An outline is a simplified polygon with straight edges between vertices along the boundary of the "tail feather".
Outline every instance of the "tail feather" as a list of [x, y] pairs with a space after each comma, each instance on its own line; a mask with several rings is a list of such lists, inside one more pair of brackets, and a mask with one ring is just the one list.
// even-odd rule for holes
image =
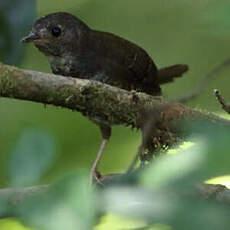
[[189, 68], [188, 65], [187, 65], [177, 64], [179, 65], [175, 65], [159, 69], [158, 72], [158, 78], [159, 84], [163, 84], [171, 82], [175, 81], [174, 80], [174, 78], [180, 77], [184, 74], [183, 73], [187, 72]]

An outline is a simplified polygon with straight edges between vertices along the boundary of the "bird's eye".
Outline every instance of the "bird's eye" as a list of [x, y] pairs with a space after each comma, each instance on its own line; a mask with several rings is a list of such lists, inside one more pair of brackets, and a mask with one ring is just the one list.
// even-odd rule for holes
[[59, 27], [55, 27], [51, 29], [53, 30], [51, 31], [53, 36], [58, 37], [61, 35], [61, 29]]

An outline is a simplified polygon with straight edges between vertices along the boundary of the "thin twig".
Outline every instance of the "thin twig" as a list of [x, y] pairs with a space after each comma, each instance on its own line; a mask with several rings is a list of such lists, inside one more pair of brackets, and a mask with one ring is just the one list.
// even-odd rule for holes
[[226, 103], [222, 96], [221, 95], [219, 90], [215, 89], [214, 90], [214, 94], [216, 97], [218, 101], [222, 106], [223, 110], [227, 112], [229, 115], [230, 113], [230, 104], [226, 104]]
[[193, 99], [201, 94], [204, 89], [209, 85], [212, 80], [214, 80], [214, 77], [222, 71], [227, 67], [230, 66], [230, 58], [227, 58], [216, 67], [206, 74], [202, 80], [201, 81], [196, 88], [187, 94], [174, 100], [174, 101], [182, 103], [184, 103], [192, 99]]

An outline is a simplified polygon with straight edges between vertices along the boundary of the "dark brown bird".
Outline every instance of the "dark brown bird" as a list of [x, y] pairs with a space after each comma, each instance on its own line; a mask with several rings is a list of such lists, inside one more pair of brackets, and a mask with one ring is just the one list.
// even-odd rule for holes
[[[47, 56], [50, 62], [53, 73], [75, 78], [89, 79], [98, 81], [128, 90], [134, 90], [153, 95], [161, 95], [160, 84], [171, 82], [174, 78], [179, 77], [188, 70], [188, 65], [175, 65], [161, 69], [157, 69], [156, 65], [148, 54], [141, 48], [133, 43], [113, 34], [94, 30], [90, 28], [83, 22], [74, 16], [68, 13], [59, 12], [48, 15], [37, 20], [28, 36], [22, 39], [22, 42], [33, 42], [38, 49]], [[111, 134], [111, 127], [103, 123], [93, 121], [100, 126], [103, 139], [100, 149], [91, 171], [91, 176], [95, 176], [97, 165], [102, 154], [104, 148]]]

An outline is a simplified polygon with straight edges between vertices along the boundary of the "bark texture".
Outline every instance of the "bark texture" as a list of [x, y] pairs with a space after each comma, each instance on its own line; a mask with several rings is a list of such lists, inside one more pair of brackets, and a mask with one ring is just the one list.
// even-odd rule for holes
[[183, 138], [185, 134], [180, 126], [178, 126], [177, 121], [182, 120], [189, 122], [197, 120], [203, 120], [223, 126], [230, 126], [230, 121], [219, 117], [213, 114], [196, 110], [185, 106], [179, 103], [169, 102], [164, 100], [160, 97], [151, 96], [144, 93], [131, 92], [94, 81], [73, 78], [27, 70], [23, 70], [18, 68], [6, 65], [0, 63], [0, 96], [5, 97], [30, 101], [62, 107], [81, 112], [83, 115], [105, 123], [111, 125], [120, 125], [131, 126], [135, 128], [140, 128], [148, 133], [148, 136], [159, 136], [163, 137], [165, 142], [171, 136], [178, 138]]

